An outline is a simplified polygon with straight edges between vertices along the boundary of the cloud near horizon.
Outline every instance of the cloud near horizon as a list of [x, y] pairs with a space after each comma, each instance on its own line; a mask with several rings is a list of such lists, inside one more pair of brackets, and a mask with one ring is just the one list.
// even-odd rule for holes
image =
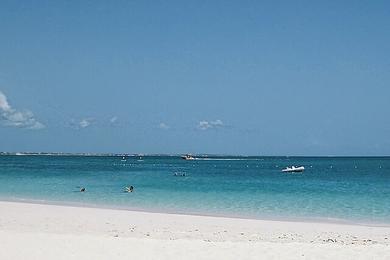
[[91, 125], [91, 121], [88, 119], [83, 119], [79, 122], [79, 126], [82, 128], [86, 128], [90, 126]]
[[0, 91], [0, 123], [5, 126], [21, 128], [32, 129], [42, 129], [46, 126], [40, 122], [36, 120], [34, 114], [28, 110], [20, 111], [13, 108], [11, 106], [8, 102], [6, 95]]
[[89, 127], [94, 123], [94, 119], [92, 118], [83, 118], [79, 120], [71, 119], [69, 125], [72, 128], [77, 130], [82, 129], [88, 128]]
[[163, 122], [161, 122], [158, 126], [158, 128], [166, 130], [170, 128], [170, 126]]
[[218, 119], [214, 121], [209, 121], [203, 120], [199, 122], [197, 128], [201, 130], [215, 129], [224, 127], [224, 123], [220, 120]]
[[113, 123], [117, 122], [118, 118], [117, 116], [112, 116], [114, 117], [111, 117], [109, 121], [110, 121], [111, 124], [115, 124]]

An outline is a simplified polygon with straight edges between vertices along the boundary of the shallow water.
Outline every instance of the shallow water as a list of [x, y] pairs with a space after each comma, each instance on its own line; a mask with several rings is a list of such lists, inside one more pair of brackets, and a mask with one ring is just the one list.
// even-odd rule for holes
[[[62, 156], [0, 156], [0, 198], [4, 200], [21, 200], [64, 203], [169, 212], [220, 215], [256, 218], [331, 220], [365, 223], [390, 223], [390, 157], [379, 158], [285, 157], [240, 157], [206, 158], [202, 160], [185, 161], [178, 157], [160, 156], [131, 157], [124, 162], [118, 157]], [[282, 168], [292, 165], [303, 166], [307, 167], [303, 174], [286, 174], [281, 172]], [[135, 188], [134, 193], [125, 193], [124, 188], [131, 185]], [[83, 193], [79, 192], [80, 187], [85, 187], [87, 191]], [[176, 172], [185, 174], [185, 176], [173, 176]]]

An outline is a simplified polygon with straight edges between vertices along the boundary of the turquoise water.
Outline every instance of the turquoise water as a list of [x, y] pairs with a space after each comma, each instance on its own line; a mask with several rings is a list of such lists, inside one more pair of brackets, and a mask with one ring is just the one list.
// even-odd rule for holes
[[[141, 162], [138, 157], [129, 157], [126, 162], [122, 162], [120, 157], [54, 156], [0, 156], [0, 200], [20, 200], [75, 204], [154, 211], [234, 216], [254, 218], [275, 218], [279, 219], [347, 221], [349, 222], [390, 224], [390, 158], [339, 158], [325, 157], [321, 158], [301, 157], [244, 157], [210, 158], [202, 160], [186, 161], [178, 157], [160, 156], [145, 156]], [[280, 169], [291, 165], [307, 167], [303, 174], [283, 174]], [[136, 190], [132, 193], [123, 193], [124, 187], [132, 184]], [[85, 187], [87, 191], [83, 193], [78, 192], [79, 187]], [[174, 172], [185, 173], [185, 176], [174, 176]]]

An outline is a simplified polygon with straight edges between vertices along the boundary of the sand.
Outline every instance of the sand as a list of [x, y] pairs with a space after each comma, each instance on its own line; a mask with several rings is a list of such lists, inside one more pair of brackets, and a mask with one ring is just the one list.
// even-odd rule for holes
[[140, 259], [355, 259], [390, 259], [390, 227], [370, 226], [343, 224], [299, 222], [260, 220], [156, 213], [106, 209], [75, 207], [12, 202], [0, 202], [0, 259], [129, 259], [133, 258]]

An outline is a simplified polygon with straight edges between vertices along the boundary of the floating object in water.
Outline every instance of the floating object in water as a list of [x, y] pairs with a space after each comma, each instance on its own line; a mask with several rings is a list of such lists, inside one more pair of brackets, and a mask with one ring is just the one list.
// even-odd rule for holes
[[306, 169], [302, 166], [298, 167], [292, 166], [293, 167], [288, 167], [284, 169], [282, 169], [282, 172], [302, 172]]
[[187, 155], [181, 156], [182, 159], [187, 160], [195, 160], [195, 158], [189, 154], [185, 154]]
[[184, 177], [187, 175], [185, 173], [175, 172], [173, 175], [175, 176]]

